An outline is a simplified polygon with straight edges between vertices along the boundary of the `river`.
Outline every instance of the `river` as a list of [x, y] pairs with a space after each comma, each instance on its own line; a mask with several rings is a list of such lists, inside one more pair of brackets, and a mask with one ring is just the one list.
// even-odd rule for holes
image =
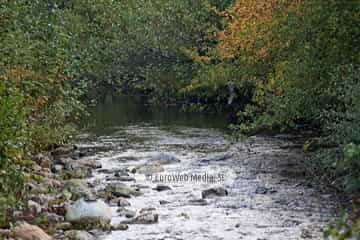
[[[147, 175], [130, 172], [125, 184], [142, 189], [143, 195], [128, 199], [131, 204], [127, 209], [136, 212], [144, 208], [152, 208], [160, 216], [157, 224], [130, 224], [127, 231], [114, 231], [101, 237], [102, 240], [135, 239], [216, 239], [275, 240], [310, 239], [322, 239], [322, 230], [334, 215], [337, 205], [332, 195], [320, 192], [307, 180], [303, 177], [303, 171], [299, 164], [305, 160], [300, 147], [301, 137], [284, 135], [270, 136], [255, 136], [242, 139], [237, 142], [230, 141], [224, 116], [189, 113], [185, 113], [173, 108], [151, 108], [143, 106], [128, 98], [108, 101], [98, 105], [92, 112], [86, 123], [89, 135], [79, 140], [79, 147], [101, 149], [92, 157], [101, 162], [102, 167], [89, 181], [99, 188], [111, 183], [121, 181], [113, 175], [118, 171], [145, 165], [160, 152], [178, 158], [180, 162], [163, 165], [164, 171]], [[202, 190], [219, 187], [226, 189], [228, 194], [224, 196], [212, 196], [202, 200]], [[113, 225], [127, 219], [118, 213], [118, 207], [113, 206]], [[170, 188], [165, 191], [154, 190], [159, 183]]]

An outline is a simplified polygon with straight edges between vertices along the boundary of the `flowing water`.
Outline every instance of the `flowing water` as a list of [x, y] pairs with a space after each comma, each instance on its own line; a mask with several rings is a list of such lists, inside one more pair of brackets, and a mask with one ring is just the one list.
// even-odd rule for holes
[[[118, 170], [145, 165], [155, 154], [164, 153], [180, 158], [180, 162], [164, 165], [165, 171], [146, 176], [138, 173], [130, 174], [137, 181], [124, 183], [138, 186], [145, 194], [128, 199], [131, 205], [128, 209], [138, 211], [143, 208], [154, 208], [159, 217], [158, 223], [143, 225], [130, 225], [127, 231], [114, 231], [101, 237], [105, 240], [134, 239], [241, 239], [255, 240], [266, 239], [280, 240], [303, 239], [322, 239], [321, 231], [331, 218], [337, 206], [331, 195], [319, 192], [307, 181], [303, 178], [303, 171], [298, 164], [305, 159], [299, 147], [301, 139], [296, 137], [281, 135], [271, 137], [261, 136], [252, 137], [232, 143], [227, 136], [225, 119], [221, 116], [198, 114], [185, 114], [173, 109], [153, 109], [138, 105], [126, 98], [100, 105], [96, 108], [87, 122], [90, 127], [92, 137], [88, 137], [80, 142], [80, 147], [100, 149], [93, 157], [102, 163], [103, 169], [96, 172], [91, 180], [99, 188], [117, 180], [113, 173]], [[228, 189], [228, 195], [208, 198], [203, 202], [201, 191], [215, 187], [222, 187]], [[117, 207], [113, 207], [113, 225], [127, 219], [117, 214]], [[153, 189], [159, 183], [169, 186], [171, 190], [159, 192]]]

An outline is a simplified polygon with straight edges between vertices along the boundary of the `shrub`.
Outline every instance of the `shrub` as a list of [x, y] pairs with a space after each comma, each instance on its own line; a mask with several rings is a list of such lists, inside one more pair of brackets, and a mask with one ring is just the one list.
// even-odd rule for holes
[[0, 163], [0, 226], [1, 226], [7, 223], [7, 210], [17, 205], [20, 196], [23, 190], [24, 178], [22, 170], [21, 161], [24, 155], [24, 150], [28, 140], [26, 129], [26, 111], [23, 107], [24, 99], [19, 90], [11, 86], [9, 82], [0, 81]]

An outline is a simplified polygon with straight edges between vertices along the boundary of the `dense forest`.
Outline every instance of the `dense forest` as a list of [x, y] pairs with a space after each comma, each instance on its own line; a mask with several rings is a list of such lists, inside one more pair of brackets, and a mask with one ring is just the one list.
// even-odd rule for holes
[[[267, 0], [183, 0], [179, 1], [163, 0], [54, 0], [50, 1], [28, 0], [0, 0], [0, 225], [6, 226], [9, 221], [9, 211], [22, 205], [22, 201], [26, 196], [25, 182], [34, 177], [29, 169], [35, 154], [71, 140], [76, 131], [76, 121], [86, 113], [87, 107], [99, 100], [107, 93], [141, 95], [147, 103], [165, 105], [181, 105], [185, 111], [227, 112], [231, 117], [231, 127], [235, 134], [276, 133], [285, 132], [289, 133], [312, 132], [303, 149], [309, 157], [306, 164], [310, 175], [323, 184], [358, 201], [360, 187], [360, 2], [356, 0]], [[340, 235], [359, 230], [360, 222], [352, 221], [353, 229], [344, 223], [347, 232], [338, 233], [331, 227], [328, 233], [343, 239]]]

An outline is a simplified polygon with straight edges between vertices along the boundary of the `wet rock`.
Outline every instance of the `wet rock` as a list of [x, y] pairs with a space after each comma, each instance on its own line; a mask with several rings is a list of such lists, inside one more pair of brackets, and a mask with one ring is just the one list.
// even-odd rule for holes
[[28, 188], [30, 192], [30, 194], [39, 194], [48, 193], [49, 191], [49, 189], [47, 185], [45, 184], [47, 183], [41, 182], [38, 184], [34, 182], [30, 183], [28, 183]]
[[40, 228], [38, 226], [27, 224], [29, 223], [24, 222], [20, 222], [12, 229], [11, 234], [15, 239], [24, 240], [52, 240], [52, 237], [51, 237]]
[[200, 163], [206, 163], [211, 162], [224, 161], [233, 157], [233, 154], [231, 153], [228, 153], [224, 154], [213, 156], [212, 157], [200, 160]]
[[113, 174], [118, 170], [114, 169], [107, 169], [101, 168], [103, 169], [98, 169], [97, 171], [98, 173], [109, 174]]
[[154, 190], [159, 191], [173, 190], [168, 186], [163, 184], [158, 184], [154, 189]]
[[117, 213], [119, 213], [119, 216], [125, 216], [127, 218], [131, 218], [135, 217], [136, 213], [136, 212], [133, 211], [125, 208], [123, 207], [118, 209], [117, 208]]
[[70, 230], [72, 228], [72, 224], [68, 222], [60, 222], [62, 223], [58, 223], [56, 226], [56, 229], [66, 231], [66, 230]]
[[42, 212], [42, 208], [41, 205], [34, 201], [30, 200], [29, 200], [27, 205], [29, 210], [32, 214], [33, 215], [37, 215], [41, 213]]
[[185, 213], [182, 213], [177, 216], [180, 217], [181, 217], [185, 219], [190, 219], [189, 215]]
[[70, 222], [78, 227], [82, 229], [87, 229], [96, 227], [104, 228], [108, 227], [112, 219], [112, 215], [111, 208], [101, 200], [93, 201], [84, 201], [82, 198], [73, 204], [67, 207], [67, 211], [65, 217], [66, 221]]
[[68, 155], [72, 153], [76, 150], [76, 146], [74, 145], [63, 145], [58, 147], [50, 153], [54, 156]]
[[127, 171], [134, 174], [136, 173], [138, 169], [135, 167], [130, 167], [126, 169], [128, 170]]
[[190, 201], [188, 202], [190, 205], [199, 206], [204, 206], [208, 204], [206, 200], [204, 199], [196, 199], [192, 200], [188, 200]]
[[136, 179], [133, 177], [127, 176], [121, 176], [116, 179], [119, 181], [129, 182], [134, 181], [135, 183]]
[[63, 185], [64, 184], [60, 181], [53, 178], [44, 177], [43, 180], [46, 184], [47, 185], [50, 187], [55, 188], [61, 188]]
[[41, 166], [36, 163], [33, 163], [32, 167], [31, 165], [31, 168], [33, 171], [39, 173], [37, 172], [41, 172], [42, 168]]
[[126, 206], [130, 206], [131, 205], [130, 202], [123, 198], [118, 198], [117, 201], [117, 206], [122, 207]]
[[130, 186], [136, 188], [141, 189], [146, 189], [150, 188], [150, 186], [141, 184], [134, 184]]
[[90, 169], [81, 167], [77, 166], [79, 167], [75, 167], [72, 169], [70, 169], [63, 171], [63, 177], [66, 179], [70, 179], [74, 178], [81, 179], [88, 178], [92, 176], [92, 171]]
[[121, 177], [129, 177], [130, 176], [128, 172], [127, 173], [126, 169], [121, 169], [123, 170], [119, 170], [115, 172], [114, 176], [118, 178]]
[[56, 213], [60, 215], [63, 215], [64, 211], [61, 211], [61, 208], [64, 208], [64, 202], [66, 201], [66, 197], [62, 194], [52, 194], [46, 193], [48, 194], [33, 194], [29, 195], [29, 200], [32, 200], [38, 203], [42, 207], [43, 211], [51, 212]]
[[217, 188], [210, 188], [203, 191], [202, 192], [202, 197], [203, 199], [211, 197], [215, 197], [217, 196], [219, 197], [226, 196], [228, 195], [228, 191], [224, 188], [220, 187], [215, 187]]
[[159, 215], [155, 213], [151, 212], [146, 212], [139, 215], [132, 219], [121, 222], [123, 224], [154, 224], [158, 222]]
[[43, 168], [49, 168], [51, 167], [51, 163], [52, 161], [48, 155], [41, 153], [38, 154], [33, 158], [35, 162]]
[[49, 223], [54, 224], [60, 223], [64, 221], [64, 217], [56, 214], [54, 213], [45, 212], [43, 215], [43, 217], [45, 217]]
[[286, 219], [282, 224], [283, 227], [292, 227], [297, 226], [301, 224], [301, 221], [293, 219]]
[[144, 208], [140, 209], [139, 213], [141, 214], [151, 212], [156, 210], [156, 209], [152, 207], [147, 207], [149, 208]]
[[171, 203], [171, 202], [164, 200], [159, 200], [159, 204], [161, 205], [165, 205]]
[[129, 198], [132, 196], [139, 196], [143, 194], [138, 188], [133, 188], [125, 184], [121, 183], [112, 183], [114, 184], [110, 184], [106, 187], [105, 191], [116, 197], [122, 197]]
[[126, 224], [118, 224], [116, 225], [111, 227], [111, 230], [116, 231], [123, 231], [128, 230], [129, 226]]
[[96, 240], [96, 238], [92, 235], [89, 233], [85, 231], [72, 230], [70, 231], [65, 232], [65, 237], [69, 240]]
[[63, 192], [66, 194], [66, 192], [70, 194], [68, 198], [74, 201], [75, 201], [81, 198], [88, 199], [92, 198], [93, 197], [92, 193], [87, 184], [84, 180], [78, 179], [69, 179], [71, 180], [67, 180], [64, 186]]
[[59, 173], [64, 170], [64, 166], [60, 164], [56, 164], [51, 167], [51, 171], [54, 173]]
[[65, 171], [65, 173], [69, 175], [74, 176], [73, 178], [83, 178], [91, 176], [92, 169], [94, 169], [101, 168], [101, 164], [97, 161], [93, 159], [73, 160], [75, 159], [70, 158], [66, 157], [68, 158], [61, 158], [55, 161], [55, 164], [60, 165], [62, 165], [64, 169], [61, 171]]
[[82, 160], [77, 160], [76, 162], [77, 164], [86, 168], [95, 169], [100, 169], [102, 168], [102, 164], [98, 161], [94, 159], [80, 159]]
[[180, 160], [176, 155], [169, 153], [159, 153], [155, 155], [150, 158], [149, 162], [161, 164], [168, 164], [179, 163], [180, 161]]
[[159, 164], [148, 164], [141, 166], [136, 169], [136, 173], [144, 174], [147, 175], [151, 175], [156, 173], [163, 172], [165, 170], [163, 166]]
[[306, 239], [313, 239], [313, 236], [310, 230], [308, 229], [301, 229], [301, 238]]
[[258, 186], [255, 191], [256, 194], [272, 194], [277, 192], [278, 191], [272, 188], [270, 188], [259, 186]]

